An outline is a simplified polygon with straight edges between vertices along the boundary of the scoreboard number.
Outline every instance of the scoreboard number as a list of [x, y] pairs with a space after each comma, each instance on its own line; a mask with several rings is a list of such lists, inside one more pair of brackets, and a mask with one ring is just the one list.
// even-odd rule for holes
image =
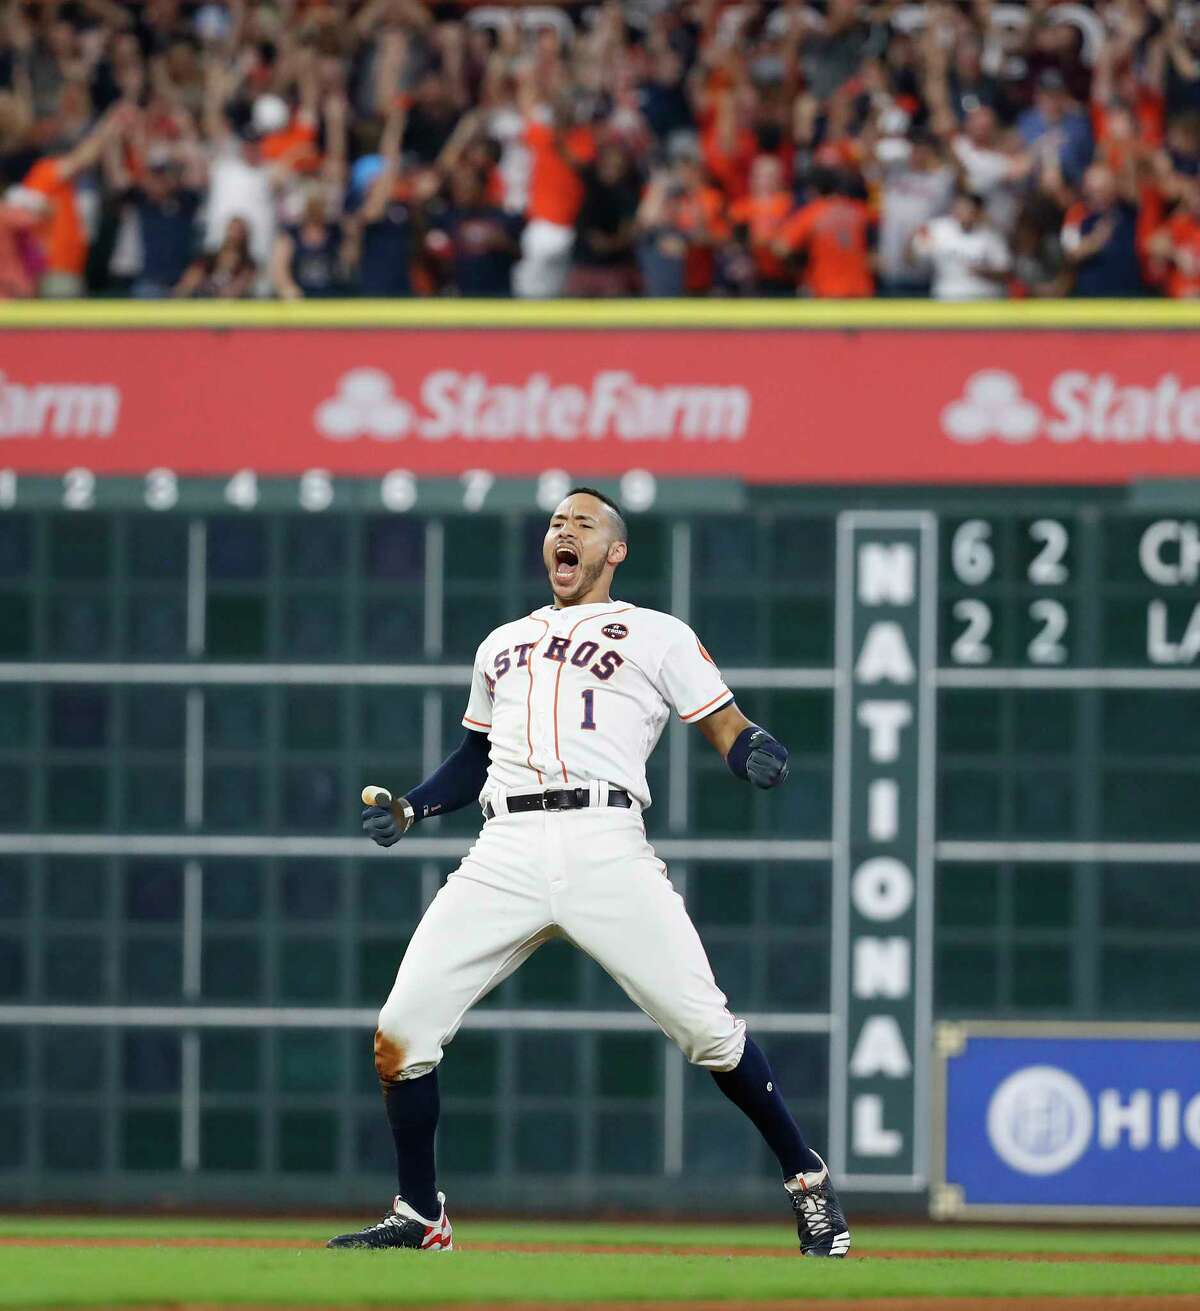
[[258, 502], [258, 483], [255, 471], [244, 468], [233, 475], [224, 489], [224, 500], [230, 505], [240, 510], [246, 511], [254, 509]]
[[172, 470], [164, 468], [156, 468], [149, 471], [145, 478], [145, 503], [148, 508], [155, 511], [163, 511], [173, 509], [178, 501], [178, 483], [176, 475]]
[[327, 470], [319, 469], [311, 469], [302, 474], [299, 483], [298, 497], [300, 506], [303, 510], [311, 512], [320, 512], [330, 508], [334, 499], [334, 491], [331, 476]]
[[[982, 518], [962, 520], [950, 540], [950, 563], [956, 581], [964, 586], [1001, 588], [1001, 596], [986, 592], [987, 599], [968, 596], [954, 602], [949, 613], [961, 628], [949, 647], [949, 657], [953, 664], [981, 667], [991, 664], [995, 655], [992, 641], [997, 603], [1007, 617], [1010, 613], [1007, 595], [1018, 580], [996, 575], [997, 563], [993, 524]], [[1028, 601], [1024, 656], [1032, 665], [1063, 665], [1069, 660], [1066, 638], [1071, 619], [1067, 603], [1044, 596]], [[1067, 560], [1071, 537], [1068, 527], [1057, 518], [1035, 518], [1026, 529], [1034, 551], [1025, 570], [1026, 581], [1036, 587], [1055, 587], [1068, 583], [1071, 573]]]
[[984, 665], [990, 662], [993, 651], [986, 641], [991, 631], [993, 620], [990, 607], [982, 601], [970, 597], [956, 602], [952, 609], [953, 618], [965, 625], [964, 630], [952, 644], [950, 654], [955, 663], [971, 665]]
[[460, 482], [463, 487], [463, 508], [471, 512], [477, 512], [481, 510], [495, 482], [494, 475], [483, 469], [469, 469], [460, 476]]
[[570, 476], [562, 469], [551, 469], [543, 472], [538, 478], [536, 494], [537, 507], [547, 512], [553, 511], [565, 497], [570, 488]]
[[1041, 548], [1030, 563], [1028, 570], [1029, 581], [1039, 585], [1055, 585], [1065, 583], [1069, 577], [1069, 570], [1063, 562], [1069, 543], [1069, 535], [1065, 526], [1059, 521], [1052, 519], [1038, 519], [1029, 526], [1029, 534], [1032, 541], [1041, 543]]
[[403, 513], [412, 509], [417, 502], [417, 481], [411, 472], [404, 470], [392, 470], [385, 475], [380, 484], [380, 498], [385, 509], [395, 513]]
[[1042, 626], [1027, 646], [1027, 654], [1033, 664], [1061, 664], [1067, 660], [1067, 650], [1060, 640], [1065, 636], [1068, 625], [1068, 616], [1066, 608], [1060, 601], [1041, 597], [1030, 604], [1029, 613], [1034, 622]]
[[96, 478], [90, 470], [80, 467], [67, 470], [63, 477], [63, 496], [62, 503], [64, 508], [75, 511], [94, 509]]
[[994, 554], [991, 544], [992, 527], [987, 521], [980, 519], [971, 519], [963, 522], [954, 533], [951, 545], [951, 561], [954, 572], [959, 581], [968, 585], [980, 585], [991, 577], [994, 567]]
[[632, 511], [639, 512], [649, 510], [653, 505], [657, 497], [658, 488], [657, 481], [651, 472], [641, 469], [634, 469], [626, 472], [622, 477], [620, 483], [620, 499], [623, 506]]

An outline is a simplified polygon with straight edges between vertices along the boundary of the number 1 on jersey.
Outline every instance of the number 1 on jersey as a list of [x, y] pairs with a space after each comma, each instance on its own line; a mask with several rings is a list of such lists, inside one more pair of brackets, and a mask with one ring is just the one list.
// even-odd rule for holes
[[582, 691], [582, 695], [584, 706], [583, 718], [580, 727], [586, 730], [595, 730], [596, 726], [594, 715], [594, 689], [589, 688]]

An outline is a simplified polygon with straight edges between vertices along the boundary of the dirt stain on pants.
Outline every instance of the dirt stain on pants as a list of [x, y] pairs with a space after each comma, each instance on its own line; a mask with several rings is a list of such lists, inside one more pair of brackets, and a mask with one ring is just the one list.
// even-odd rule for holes
[[375, 1066], [379, 1079], [385, 1086], [400, 1081], [407, 1057], [407, 1050], [404, 1045], [396, 1042], [377, 1029], [374, 1038], [374, 1056]]

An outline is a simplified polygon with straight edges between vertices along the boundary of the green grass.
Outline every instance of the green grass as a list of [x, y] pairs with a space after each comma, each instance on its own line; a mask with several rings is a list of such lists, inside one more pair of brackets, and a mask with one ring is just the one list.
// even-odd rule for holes
[[[863, 1227], [855, 1231], [855, 1255], [902, 1250], [945, 1252], [945, 1257], [831, 1262], [725, 1256], [482, 1251], [473, 1244], [510, 1243], [718, 1245], [733, 1251], [785, 1245], [789, 1234], [784, 1225], [707, 1226], [462, 1222], [455, 1231], [462, 1250], [443, 1257], [404, 1253], [332, 1252], [309, 1246], [345, 1226], [335, 1221], [0, 1217], [0, 1236], [102, 1238], [256, 1238], [296, 1242], [296, 1248], [205, 1248], [0, 1247], [0, 1307], [132, 1306], [168, 1302], [319, 1305], [534, 1304], [538, 1299], [562, 1301], [724, 1299], [739, 1305], [761, 1299], [811, 1300], [935, 1296], [990, 1297], [999, 1301], [1046, 1295], [1107, 1296], [1200, 1293], [1200, 1266], [1115, 1264], [1102, 1261], [1120, 1231], [1079, 1229], [1040, 1231], [977, 1227]], [[1200, 1233], [1193, 1231], [1139, 1231], [1136, 1248], [1141, 1253], [1200, 1254]], [[1097, 1262], [1059, 1264], [1005, 1260], [1006, 1252], [1093, 1252]], [[955, 1260], [955, 1251], [995, 1251], [997, 1259]]]
[[[777, 1224], [685, 1225], [652, 1223], [515, 1221], [456, 1221], [455, 1241], [467, 1250], [472, 1243], [532, 1243], [726, 1246], [730, 1248], [780, 1247], [794, 1245], [794, 1231], [783, 1218]], [[0, 1215], [0, 1237], [159, 1238], [221, 1238], [286, 1240], [315, 1244], [368, 1218], [365, 1214], [324, 1218], [259, 1219], [208, 1217], [187, 1218]], [[958, 1225], [853, 1225], [854, 1254], [867, 1256], [872, 1250], [1019, 1253], [1057, 1252], [1103, 1254], [1130, 1243], [1119, 1227], [1069, 1228], [1025, 1228], [966, 1224]], [[1200, 1257], [1200, 1228], [1137, 1229], [1136, 1251], [1145, 1255], [1174, 1254]]]

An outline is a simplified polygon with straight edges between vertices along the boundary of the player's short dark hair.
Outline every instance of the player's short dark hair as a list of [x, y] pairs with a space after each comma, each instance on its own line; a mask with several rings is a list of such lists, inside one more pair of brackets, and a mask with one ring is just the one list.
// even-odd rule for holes
[[607, 506], [613, 513], [617, 522], [619, 536], [619, 540], [628, 541], [627, 527], [624, 515], [618, 503], [613, 499], [598, 489], [588, 486], [577, 486], [570, 489], [567, 495], [568, 497], [576, 494], [586, 494], [595, 498]]

